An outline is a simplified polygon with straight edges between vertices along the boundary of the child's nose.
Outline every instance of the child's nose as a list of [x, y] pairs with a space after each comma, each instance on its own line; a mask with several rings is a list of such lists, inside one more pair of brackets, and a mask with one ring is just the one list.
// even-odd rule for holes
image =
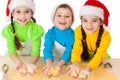
[[92, 23], [90, 21], [87, 26], [90, 28], [92, 28]]
[[25, 17], [25, 13], [21, 13], [20, 16], [21, 17]]

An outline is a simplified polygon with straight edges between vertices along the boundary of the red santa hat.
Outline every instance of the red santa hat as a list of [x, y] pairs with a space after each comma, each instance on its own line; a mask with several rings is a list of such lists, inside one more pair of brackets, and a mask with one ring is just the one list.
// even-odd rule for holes
[[84, 15], [94, 15], [100, 17], [104, 22], [104, 24], [107, 28], [108, 24], [108, 20], [109, 14], [110, 16], [108, 9], [105, 7], [106, 6], [97, 0], [89, 0], [87, 1], [86, 2], [82, 8], [80, 10], [80, 17]]
[[9, 21], [10, 19], [11, 13], [16, 7], [21, 6], [25, 6], [29, 8], [33, 11], [34, 14], [35, 12], [35, 4], [33, 0], [8, 0], [6, 11], [6, 16], [8, 17], [5, 19]]

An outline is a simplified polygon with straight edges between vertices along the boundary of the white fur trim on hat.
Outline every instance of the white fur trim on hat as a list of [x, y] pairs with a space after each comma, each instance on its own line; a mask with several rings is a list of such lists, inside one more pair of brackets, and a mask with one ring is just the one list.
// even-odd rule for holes
[[16, 7], [21, 6], [25, 6], [29, 8], [33, 11], [34, 14], [35, 12], [35, 4], [33, 0], [11, 0], [9, 7], [11, 13]]
[[103, 9], [97, 7], [86, 5], [87, 6], [83, 6], [80, 10], [80, 17], [84, 15], [93, 15], [97, 16], [103, 20], [104, 20], [104, 14]]
[[[52, 12], [51, 17], [52, 23], [55, 15], [56, 10], [60, 5], [64, 4], [68, 5], [71, 9], [73, 13], [73, 16], [74, 16], [74, 10], [71, 4], [67, 2], [61, 2], [55, 6]], [[73, 21], [74, 21], [74, 17], [73, 17]]]

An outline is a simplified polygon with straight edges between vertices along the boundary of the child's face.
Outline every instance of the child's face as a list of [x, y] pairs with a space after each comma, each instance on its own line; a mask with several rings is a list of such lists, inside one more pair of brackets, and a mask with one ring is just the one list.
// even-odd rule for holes
[[64, 30], [70, 27], [71, 27], [71, 26], [73, 22], [72, 17], [72, 13], [69, 8], [58, 8], [56, 11], [55, 15], [54, 16], [53, 22], [55, 26], [59, 28], [60, 30]]
[[21, 7], [16, 7], [12, 13], [13, 18], [17, 21], [15, 22], [17, 22], [21, 25], [23, 26], [27, 24], [33, 15], [32, 11], [27, 7], [23, 6], [19, 6]]
[[103, 23], [101, 19], [99, 17], [95, 16], [85, 15], [86, 16], [82, 16], [81, 19], [81, 23], [84, 30], [89, 33], [93, 33], [95, 31], [101, 27], [99, 26], [103, 24]]

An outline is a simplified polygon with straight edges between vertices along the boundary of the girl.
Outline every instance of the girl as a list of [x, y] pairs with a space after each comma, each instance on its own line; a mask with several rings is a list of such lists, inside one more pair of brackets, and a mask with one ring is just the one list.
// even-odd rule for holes
[[[11, 16], [11, 23], [7, 25], [6, 26], [3, 30], [2, 33], [2, 35], [6, 38], [8, 51], [8, 54], [12, 60], [13, 60], [16, 65], [16, 68], [18, 72], [24, 76], [27, 72], [28, 67], [29, 68], [32, 68], [32, 72], [28, 74], [33, 75], [36, 69], [35, 65], [39, 58], [40, 52], [41, 39], [44, 34], [44, 30], [43, 29], [40, 25], [36, 24], [36, 22], [34, 18], [33, 17], [33, 16], [35, 12], [35, 2], [34, 4], [33, 0], [9, 0], [7, 6], [7, 11], [6, 9], [7, 16]], [[20, 59], [18, 55], [31, 55], [32, 57], [32, 58], [27, 66], [21, 59]]]
[[[79, 26], [75, 29], [75, 41], [72, 52], [71, 58], [72, 64], [68, 66], [68, 74], [72, 76], [73, 72], [74, 72], [77, 78], [77, 80], [84, 78], [86, 80], [89, 78], [90, 72], [92, 70], [98, 67], [105, 57], [109, 58], [111, 57], [107, 54], [106, 53], [111, 41], [111, 37], [109, 32], [103, 28], [104, 23], [107, 28], [108, 24], [108, 21], [109, 13], [106, 7], [102, 3], [97, 0], [88, 0], [85, 4], [81, 9], [80, 11], [81, 25]], [[80, 72], [80, 68], [79, 65], [81, 61], [83, 61], [87, 62], [87, 63], [86, 67], [82, 70]]]
[[[74, 32], [72, 28], [71, 27], [73, 23], [74, 19], [74, 15], [71, 7], [67, 4], [60, 4], [55, 10], [53, 13], [54, 13], [53, 18], [53, 22], [54, 26], [50, 29], [48, 31], [45, 36], [45, 40], [44, 47], [45, 47], [43, 51], [44, 55], [44, 61], [46, 64], [44, 70], [45, 68], [45, 75], [49, 76], [49, 75], [51, 76], [58, 76], [59, 73], [62, 68], [66, 63], [67, 65], [70, 59], [72, 48], [74, 41]], [[59, 58], [58, 62], [53, 70], [57, 71], [56, 72], [56, 75], [54, 73], [52, 74], [48, 74], [48, 72], [53, 66], [54, 57], [58, 57]]]

